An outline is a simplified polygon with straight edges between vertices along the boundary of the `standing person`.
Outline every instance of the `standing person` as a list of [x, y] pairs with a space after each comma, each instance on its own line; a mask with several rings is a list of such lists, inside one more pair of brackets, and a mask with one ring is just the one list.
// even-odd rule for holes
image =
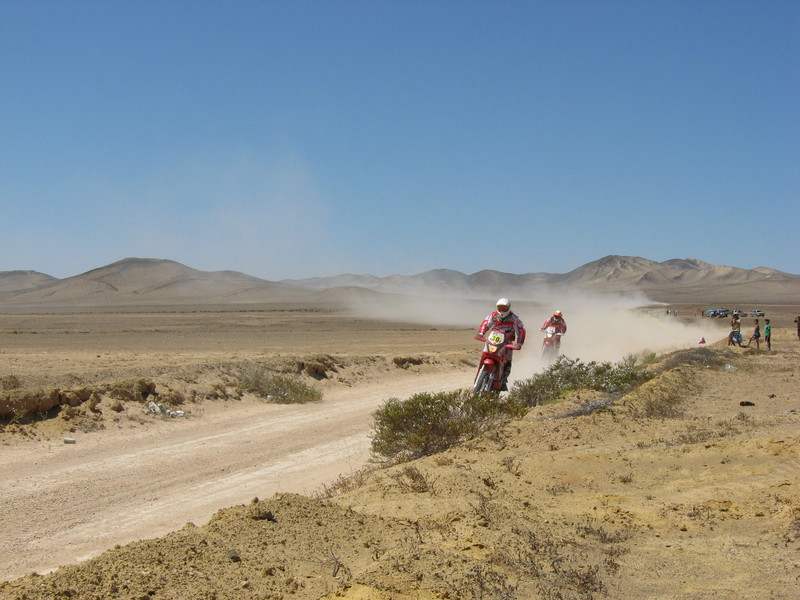
[[800, 316], [797, 316], [794, 320], [794, 322], [797, 326], [797, 331], [798, 339], [800, 339]]
[[758, 349], [760, 349], [760, 336], [761, 338], [759, 320], [755, 318], [754, 323], [754, 329], [752, 334], [749, 339], [748, 343], [745, 347], [749, 348], [753, 341], [755, 341]]
[[765, 341], [767, 346], [767, 349], [771, 351], [771, 328], [770, 319], [765, 319], [764, 336]]
[[731, 331], [728, 338], [728, 345], [737, 345], [741, 347], [742, 338], [741, 331], [741, 320], [739, 314], [734, 314], [731, 320]]
[[[525, 340], [526, 334], [526, 330], [523, 323], [519, 317], [511, 311], [510, 300], [506, 298], [499, 298], [496, 304], [496, 310], [488, 315], [482, 322], [478, 329], [476, 337], [483, 338], [490, 329], [495, 328], [503, 332], [508, 336], [507, 341], [514, 343], [521, 348]], [[508, 357], [505, 366], [503, 381], [501, 387], [501, 391], [508, 391], [507, 383], [512, 364], [512, 350], [508, 349]]]

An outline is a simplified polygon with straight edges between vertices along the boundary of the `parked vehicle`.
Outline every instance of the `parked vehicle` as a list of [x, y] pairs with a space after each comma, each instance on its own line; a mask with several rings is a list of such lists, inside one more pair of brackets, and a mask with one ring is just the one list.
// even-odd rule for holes
[[732, 313], [733, 316], [745, 317], [749, 315], [748, 314], [746, 311], [738, 310], [734, 310]]
[[750, 311], [750, 316], [755, 317], [764, 317], [765, 315], [764, 310], [755, 309]]
[[730, 310], [726, 309], [718, 309], [717, 312], [716, 317], [721, 318], [728, 317], [730, 314]]

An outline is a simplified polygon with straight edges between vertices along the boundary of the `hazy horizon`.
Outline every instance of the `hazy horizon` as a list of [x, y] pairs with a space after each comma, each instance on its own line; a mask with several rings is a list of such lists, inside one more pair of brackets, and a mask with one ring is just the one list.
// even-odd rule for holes
[[[301, 281], [319, 279], [332, 279], [340, 277], [375, 277], [379, 279], [386, 279], [394, 276], [405, 277], [410, 277], [436, 271], [448, 271], [470, 276], [486, 271], [492, 271], [502, 274], [516, 276], [543, 274], [544, 275], [560, 275], [570, 272], [542, 271], [531, 271], [515, 273], [490, 269], [484, 269], [473, 271], [460, 271], [446, 267], [436, 267], [427, 270], [414, 273], [392, 273], [382, 276], [371, 273], [341, 272], [307, 277], [284, 278], [277, 280], [268, 280], [264, 281], [282, 282]], [[0, 272], [34, 272], [58, 279], [63, 279], [83, 275], [89, 272], [129, 260], [166, 261], [175, 263], [199, 271], [210, 273], [225, 271], [231, 271], [255, 277], [257, 276], [237, 268], [213, 270], [200, 269], [190, 264], [182, 263], [173, 259], [141, 256], [142, 257], [127, 257], [105, 264], [99, 264], [79, 273], [68, 274], [63, 277], [57, 277], [51, 274], [33, 269], [21, 268], [12, 268], [0, 270]], [[671, 260], [699, 260], [712, 266], [751, 270], [737, 265], [716, 265], [695, 257], [673, 257], [664, 261], [651, 261], [658, 264]], [[574, 270], [600, 260], [619, 255], [609, 255], [593, 259], [582, 265], [576, 266]], [[759, 265], [755, 268], [764, 268], [780, 271], [769, 265]], [[635, 256], [621, 258], [641, 258], [647, 260], [653, 260], [646, 257]], [[781, 271], [787, 274], [800, 276], [800, 273]]]

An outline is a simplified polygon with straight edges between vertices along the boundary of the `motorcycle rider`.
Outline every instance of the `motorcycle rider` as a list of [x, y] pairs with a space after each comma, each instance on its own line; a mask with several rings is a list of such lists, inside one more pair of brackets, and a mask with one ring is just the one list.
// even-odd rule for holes
[[[548, 318], [543, 324], [541, 328], [543, 332], [549, 327], [554, 327], [556, 333], [565, 334], [567, 331], [567, 325], [563, 318], [563, 314], [560, 310], [556, 310], [551, 317]], [[558, 351], [560, 348], [561, 337], [558, 335], [556, 342], [556, 350]]]
[[[525, 340], [526, 334], [526, 330], [522, 321], [516, 314], [512, 312], [510, 302], [508, 298], [499, 298], [496, 304], [496, 310], [488, 315], [482, 322], [475, 337], [484, 338], [487, 332], [493, 328], [501, 331], [505, 333], [509, 342], [514, 343], [521, 348]], [[507, 352], [507, 359], [505, 365], [503, 382], [501, 386], [501, 391], [508, 391], [507, 382], [511, 370], [512, 356], [513, 351], [509, 349]]]

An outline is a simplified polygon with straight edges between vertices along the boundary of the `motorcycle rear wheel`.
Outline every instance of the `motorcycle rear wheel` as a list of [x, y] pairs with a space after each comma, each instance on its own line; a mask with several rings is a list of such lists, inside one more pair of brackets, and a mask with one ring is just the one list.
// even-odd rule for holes
[[473, 391], [477, 393], [488, 392], [492, 391], [494, 379], [494, 371], [491, 372], [482, 367], [476, 379]]

